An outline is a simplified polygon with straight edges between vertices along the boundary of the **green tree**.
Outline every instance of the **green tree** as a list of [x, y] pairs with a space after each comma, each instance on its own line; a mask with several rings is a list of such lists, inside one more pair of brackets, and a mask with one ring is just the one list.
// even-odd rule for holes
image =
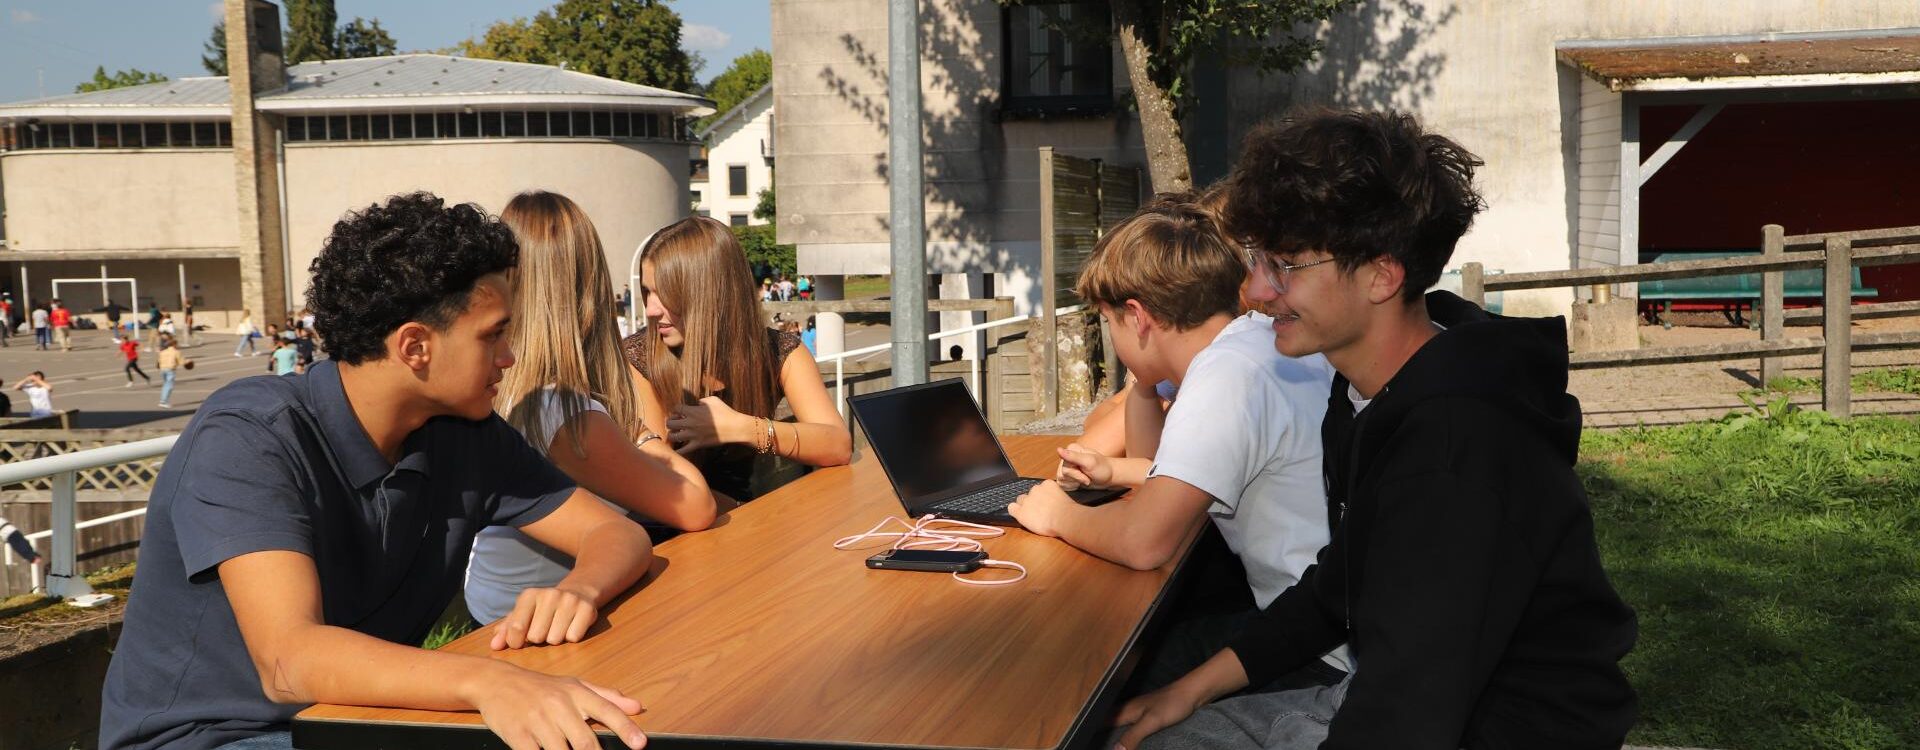
[[[1310, 34], [1313, 25], [1359, 4], [1359, 0], [1112, 0], [1111, 34], [1118, 42], [1140, 116], [1153, 188], [1156, 192], [1192, 190], [1192, 172], [1181, 123], [1182, 109], [1191, 103], [1189, 75], [1194, 60], [1216, 60], [1266, 73], [1293, 71], [1313, 59], [1322, 45]], [[1023, 0], [1000, 0], [1005, 5], [1024, 4]]]
[[332, 0], [286, 0], [288, 30], [284, 47], [286, 64], [293, 64], [317, 60], [336, 59], [338, 50], [336, 36], [337, 13]]
[[796, 250], [794, 245], [776, 243], [776, 227], [771, 224], [752, 226], [730, 227], [741, 245], [750, 267], [764, 262], [774, 273], [794, 276], [796, 272]]
[[770, 222], [777, 221], [777, 214], [775, 194], [773, 186], [768, 186], [759, 192], [757, 204], [752, 213], [753, 218], [764, 220]]
[[350, 23], [344, 24], [339, 28], [336, 38], [337, 44], [336, 59], [342, 59], [385, 56], [395, 54], [397, 47], [395, 41], [376, 19], [369, 21], [356, 17]]
[[210, 38], [203, 45], [202, 66], [210, 75], [221, 76], [227, 75], [226, 28], [225, 20], [223, 20], [214, 25]]
[[161, 74], [133, 69], [121, 70], [109, 75], [101, 65], [96, 70], [91, 80], [80, 84], [75, 89], [76, 93], [84, 93], [168, 81], [167, 77]]
[[704, 95], [714, 100], [716, 105], [716, 113], [703, 119], [697, 124], [697, 128], [703, 128], [741, 103], [772, 80], [772, 60], [769, 52], [756, 48], [736, 58], [726, 70], [717, 76], [706, 86]]
[[534, 16], [531, 20], [518, 18], [493, 24], [480, 38], [460, 45], [463, 52], [470, 57], [545, 64], [559, 64], [584, 73], [677, 91], [695, 90], [693, 58], [681, 46], [682, 18], [662, 0], [564, 0]]

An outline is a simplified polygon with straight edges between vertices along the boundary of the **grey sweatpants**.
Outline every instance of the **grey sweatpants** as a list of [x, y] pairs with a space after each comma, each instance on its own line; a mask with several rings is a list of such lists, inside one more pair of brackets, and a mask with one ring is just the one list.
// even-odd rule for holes
[[[1344, 699], [1351, 676], [1330, 687], [1312, 687], [1278, 692], [1249, 694], [1223, 699], [1202, 707], [1186, 720], [1146, 738], [1136, 750], [1314, 750], [1328, 736], [1328, 725]], [[1117, 731], [1106, 746], [1119, 737]]]

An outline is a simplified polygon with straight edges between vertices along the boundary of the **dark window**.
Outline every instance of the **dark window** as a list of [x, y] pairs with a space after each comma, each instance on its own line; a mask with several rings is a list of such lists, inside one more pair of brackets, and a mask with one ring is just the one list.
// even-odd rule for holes
[[231, 122], [222, 122], [217, 125], [219, 144], [220, 147], [231, 147], [233, 142], [232, 127]]
[[729, 222], [731, 226], [740, 227], [748, 226], [748, 214], [742, 213], [732, 213], [729, 217]]
[[192, 123], [184, 122], [177, 122], [169, 124], [169, 144], [175, 147], [185, 147], [193, 145]]
[[68, 148], [72, 146], [71, 135], [71, 126], [67, 123], [52, 123], [45, 126], [50, 132], [50, 144], [52, 148]]
[[74, 124], [72, 135], [73, 145], [78, 148], [93, 148], [95, 144], [95, 124], [91, 122], [84, 122]]
[[218, 143], [218, 130], [215, 123], [209, 122], [194, 123], [194, 143], [195, 147], [209, 148], [216, 147]]
[[30, 135], [32, 148], [47, 148], [51, 137], [50, 126], [46, 124], [30, 124], [28, 128]]
[[457, 116], [453, 113], [439, 113], [435, 115], [436, 130], [435, 137], [445, 139], [458, 137], [457, 124]]
[[[167, 143], [167, 123], [147, 123], [142, 126], [144, 131], [144, 140], [147, 147], [151, 148], [164, 147]], [[178, 144], [183, 146], [188, 144]]]
[[415, 138], [437, 138], [437, 117], [432, 114], [415, 114], [414, 119]]
[[331, 141], [348, 140], [348, 129], [347, 116], [328, 116], [327, 121], [327, 139]]
[[410, 139], [414, 137], [414, 116], [410, 114], [397, 114], [392, 116], [391, 130], [393, 139]]
[[747, 169], [745, 165], [729, 165], [728, 169], [729, 191], [729, 196], [746, 196], [748, 189]]
[[613, 135], [612, 120], [611, 112], [593, 112], [591, 116], [593, 123], [593, 135], [601, 137], [610, 137]]
[[370, 116], [370, 138], [374, 140], [387, 140], [392, 138], [391, 125], [392, 117], [387, 114], [375, 114]]
[[97, 123], [96, 130], [96, 142], [98, 148], [118, 148], [121, 142], [119, 135], [118, 123], [110, 122]]
[[702, 191], [698, 190], [691, 190], [690, 193], [692, 202], [696, 204], [700, 203], [702, 200]]
[[570, 112], [561, 111], [550, 113], [551, 135], [558, 137], [570, 137], [573, 133]]
[[484, 137], [502, 137], [502, 113], [493, 111], [479, 113], [479, 134]]
[[640, 118], [640, 125], [636, 128], [638, 136], [649, 138], [655, 138], [660, 136], [659, 116], [655, 114], [650, 113], [637, 116]]
[[522, 137], [526, 135], [526, 113], [518, 111], [503, 113], [503, 134], [507, 137]]
[[479, 118], [475, 113], [463, 112], [456, 115], [457, 124], [456, 136], [460, 138], [474, 138], [479, 136]]
[[527, 135], [534, 137], [545, 137], [549, 135], [549, 113], [540, 111], [526, 113]]
[[1112, 111], [1112, 52], [1107, 40], [1108, 10], [1101, 3], [1059, 2], [1055, 3], [1033, 3], [1005, 8], [1006, 113], [1014, 115], [1080, 114], [1100, 115]]
[[369, 136], [369, 119], [367, 115], [362, 114], [348, 115], [349, 134], [350, 140], [367, 140]]
[[306, 118], [300, 117], [288, 117], [286, 123], [285, 132], [285, 136], [288, 142], [303, 142], [306, 138]]
[[630, 114], [626, 112], [616, 112], [612, 114], [612, 129], [611, 133], [614, 137], [621, 138], [628, 138], [633, 135], [631, 125]]

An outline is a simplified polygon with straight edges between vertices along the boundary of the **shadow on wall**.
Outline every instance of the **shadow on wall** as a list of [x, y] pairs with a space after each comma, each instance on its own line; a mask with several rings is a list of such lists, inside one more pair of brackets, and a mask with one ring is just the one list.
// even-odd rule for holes
[[[1002, 248], [992, 248], [994, 211], [1006, 180], [1007, 143], [996, 115], [1002, 53], [997, 42], [1000, 30], [999, 4], [933, 0], [923, 3], [919, 43], [922, 75], [923, 188], [926, 199], [926, 237], [936, 250], [929, 261], [929, 272], [989, 269], [1006, 272], [1034, 264]], [[831, 65], [821, 68], [818, 77], [853, 112], [886, 136], [890, 129], [886, 89], [888, 67], [883, 57], [885, 39], [867, 40], [850, 33], [839, 36], [839, 42], [851, 58], [856, 69], [842, 72]], [[891, 184], [887, 150], [884, 142], [870, 165], [873, 175]], [[888, 213], [874, 217], [883, 235], [892, 231]], [[863, 90], [860, 80], [880, 82], [879, 91]], [[1030, 275], [1038, 273], [1036, 266], [1024, 269]]]
[[1234, 87], [1234, 101], [1248, 103], [1232, 121], [1231, 137], [1236, 145], [1254, 125], [1300, 106], [1320, 105], [1364, 109], [1396, 109], [1416, 112], [1435, 95], [1434, 82], [1447, 64], [1447, 54], [1426, 43], [1460, 14], [1453, 3], [1428, 3], [1417, 0], [1368, 0], [1350, 12], [1322, 24], [1318, 34], [1324, 45], [1316, 60], [1296, 73], [1246, 77], [1246, 84]]

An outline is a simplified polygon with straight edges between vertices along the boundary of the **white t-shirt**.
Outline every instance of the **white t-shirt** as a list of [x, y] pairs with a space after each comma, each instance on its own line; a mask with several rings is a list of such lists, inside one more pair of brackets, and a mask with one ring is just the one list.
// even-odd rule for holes
[[48, 327], [49, 314], [47, 310], [35, 308], [31, 315], [32, 325], [35, 329]]
[[49, 388], [29, 384], [22, 389], [28, 398], [30, 406], [30, 417], [42, 417], [51, 416], [53, 412]]
[[[524, 589], [550, 587], [556, 584], [570, 572], [573, 562], [571, 557], [536, 541], [514, 528], [506, 526], [489, 526], [478, 533], [471, 552], [464, 593], [468, 611], [476, 620], [484, 624], [493, 622], [510, 614], [520, 592]], [[555, 436], [563, 427], [559, 400], [550, 386], [540, 391], [542, 432]], [[583, 415], [588, 412], [608, 413], [605, 406], [596, 400], [588, 399]], [[544, 454], [550, 446], [533, 446]]]
[[[1191, 363], [1167, 417], [1150, 477], [1172, 477], [1207, 492], [1214, 499], [1209, 512], [1227, 544], [1242, 559], [1256, 605], [1264, 607], [1297, 582], [1329, 540], [1320, 431], [1335, 371], [1321, 354], [1292, 359], [1275, 351], [1271, 317], [1251, 312], [1231, 322]], [[1351, 669], [1344, 645], [1322, 657], [1330, 666]]]

